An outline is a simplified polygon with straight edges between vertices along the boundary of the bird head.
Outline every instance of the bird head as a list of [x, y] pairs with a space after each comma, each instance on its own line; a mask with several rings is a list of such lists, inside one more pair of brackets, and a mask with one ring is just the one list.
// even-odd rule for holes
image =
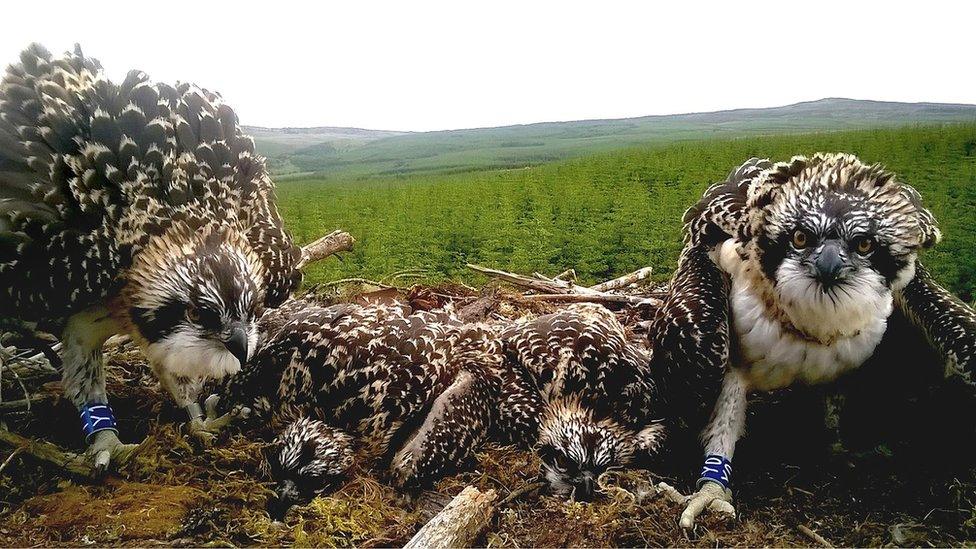
[[272, 476], [277, 483], [275, 508], [282, 515], [293, 505], [307, 502], [317, 495], [335, 486], [351, 467], [354, 459], [352, 437], [342, 431], [317, 420], [301, 418], [288, 425], [272, 443], [268, 459]]
[[218, 378], [237, 372], [256, 350], [258, 337], [258, 321], [263, 310], [264, 294], [264, 272], [262, 264], [243, 236], [228, 229], [214, 228], [197, 232], [179, 231], [154, 238], [136, 257], [127, 288], [129, 314], [143, 341], [143, 346], [154, 369], [189, 378]]
[[913, 278], [918, 250], [935, 244], [940, 237], [934, 218], [921, 204], [920, 196], [913, 188], [897, 181], [894, 175], [878, 165], [865, 164], [851, 154], [818, 154], [811, 158], [796, 157], [789, 162], [774, 165], [758, 177], [750, 197], [750, 215], [743, 227], [739, 240], [747, 243], [742, 251], [752, 260], [746, 263], [762, 287], [774, 294], [775, 301], [798, 329], [816, 337], [856, 332], [866, 318], [887, 317], [891, 310], [892, 294]]
[[540, 426], [537, 452], [541, 460], [541, 470], [552, 492], [560, 496], [585, 501], [592, 499], [598, 478], [604, 471], [629, 465], [639, 452], [655, 450], [661, 439], [661, 428], [656, 424], [637, 431], [626, 427], [611, 419], [595, 419], [592, 411], [580, 403], [579, 399], [567, 398], [551, 403]]

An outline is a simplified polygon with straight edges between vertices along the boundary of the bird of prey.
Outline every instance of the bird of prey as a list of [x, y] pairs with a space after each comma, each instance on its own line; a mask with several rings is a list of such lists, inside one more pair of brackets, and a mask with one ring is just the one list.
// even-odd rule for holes
[[300, 282], [300, 252], [283, 227], [264, 160], [255, 154], [253, 140], [243, 134], [234, 111], [215, 94], [188, 84], [169, 85], [151, 82], [143, 72], [131, 71], [120, 83], [107, 80], [98, 61], [75, 51], [55, 58], [41, 46], [31, 45], [7, 71], [0, 86], [0, 317], [61, 334], [64, 391], [80, 412], [89, 445], [88, 455], [100, 470], [129, 446], [120, 443], [106, 389], [101, 344], [113, 334], [127, 334], [140, 344], [161, 384], [191, 413], [193, 428], [206, 430], [194, 392], [202, 379], [236, 372], [257, 347], [257, 319], [264, 308], [279, 305]]
[[320, 492], [339, 474], [349, 468], [345, 460], [350, 443], [368, 459], [389, 468], [395, 487], [415, 487], [433, 480], [466, 461], [489, 435], [501, 384], [502, 352], [497, 336], [488, 328], [461, 323], [450, 308], [433, 311], [410, 311], [406, 306], [385, 304], [320, 306], [308, 301], [295, 300], [276, 310], [269, 310], [262, 322], [270, 336], [250, 362], [221, 389], [220, 406], [234, 415], [262, 419], [280, 431], [269, 458], [284, 501]]
[[629, 336], [611, 311], [599, 305], [574, 305], [557, 312], [514, 324], [500, 333], [507, 361], [499, 407], [498, 430], [504, 439], [534, 447], [541, 458], [542, 472], [554, 494], [585, 501], [592, 497], [596, 480], [604, 471], [629, 465], [637, 458], [654, 452], [663, 440], [662, 425], [649, 419], [654, 395], [649, 368], [651, 353], [642, 343]]
[[753, 158], [734, 170], [725, 181], [712, 186], [685, 215], [685, 244], [668, 294], [653, 323], [653, 359], [651, 369], [668, 430], [683, 428], [699, 431], [706, 455], [695, 495], [689, 496], [680, 524], [687, 529], [705, 508], [731, 510], [731, 462], [736, 443], [744, 431], [748, 395], [798, 384], [823, 384], [859, 367], [884, 348], [883, 338], [894, 316], [912, 325], [941, 357], [948, 372], [971, 376], [976, 352], [976, 313], [933, 280], [917, 258], [919, 251], [937, 243], [941, 237], [932, 214], [923, 207], [919, 193], [878, 164], [867, 164], [850, 154], [819, 154], [778, 163]]

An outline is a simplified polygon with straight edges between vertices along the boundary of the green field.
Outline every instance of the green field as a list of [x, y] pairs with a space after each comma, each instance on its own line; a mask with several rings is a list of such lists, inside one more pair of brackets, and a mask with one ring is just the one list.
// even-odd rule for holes
[[453, 174], [359, 177], [352, 173], [279, 181], [279, 202], [287, 224], [302, 243], [338, 227], [350, 231], [358, 240], [357, 248], [340, 262], [331, 258], [309, 268], [307, 279], [312, 284], [351, 276], [377, 278], [407, 268], [428, 269], [428, 280], [479, 280], [463, 266], [469, 262], [525, 273], [536, 271], [554, 274], [573, 267], [584, 281], [598, 281], [651, 264], [658, 278], [666, 278], [673, 268], [680, 248], [680, 216], [708, 185], [751, 156], [786, 159], [795, 154], [828, 151], [854, 152], [867, 161], [881, 161], [918, 189], [939, 220], [945, 236], [943, 243], [923, 256], [938, 278], [966, 300], [972, 300], [976, 285], [976, 123], [730, 139], [709, 139], [625, 149], [519, 169], [471, 171]]

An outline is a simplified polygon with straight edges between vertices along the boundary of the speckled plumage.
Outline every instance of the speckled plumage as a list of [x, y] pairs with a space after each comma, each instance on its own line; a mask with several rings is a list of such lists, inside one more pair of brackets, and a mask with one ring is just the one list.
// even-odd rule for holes
[[751, 159], [732, 172], [727, 180], [708, 189], [700, 202], [685, 213], [685, 244], [667, 296], [654, 321], [652, 335], [655, 352], [652, 369], [659, 396], [659, 408], [673, 428], [701, 429], [706, 453], [730, 457], [745, 425], [746, 394], [793, 385], [826, 383], [866, 362], [878, 349], [892, 314], [905, 317], [924, 333], [946, 362], [947, 372], [970, 376], [976, 356], [976, 314], [934, 281], [917, 260], [918, 251], [936, 244], [941, 237], [931, 213], [922, 207], [920, 194], [879, 165], [865, 164], [850, 154], [820, 154], [775, 164], [767, 160]]
[[[464, 325], [448, 310], [413, 312], [401, 305], [339, 305], [325, 308], [306, 302], [297, 302], [268, 313], [267, 326], [279, 325], [252, 361], [239, 374], [230, 379], [224, 393], [224, 405], [261, 417], [279, 426], [303, 417], [313, 417], [350, 434], [368, 457], [388, 464], [397, 486], [424, 484], [466, 461], [489, 434], [501, 382], [502, 353], [496, 336], [485, 327]], [[281, 311], [290, 319], [282, 326]]]
[[580, 305], [518, 323], [505, 329], [501, 335], [508, 365], [500, 403], [499, 429], [503, 437], [535, 447], [542, 458], [543, 472], [555, 493], [584, 499], [592, 495], [596, 478], [606, 469], [629, 465], [639, 454], [652, 452], [660, 444], [663, 434], [650, 415], [654, 394], [649, 368], [651, 353], [641, 342], [631, 338], [610, 311], [599, 305]]
[[256, 344], [255, 318], [263, 307], [280, 304], [300, 282], [300, 251], [285, 231], [275, 205], [273, 185], [251, 139], [242, 133], [235, 112], [213, 93], [185, 83], [174, 86], [151, 82], [143, 72], [131, 71], [120, 83], [106, 79], [98, 62], [76, 50], [58, 59], [36, 44], [22, 52], [19, 63], [10, 66], [0, 85], [0, 308], [6, 316], [54, 330], [63, 329], [66, 393], [77, 406], [106, 400], [100, 347], [114, 333], [128, 333], [141, 344], [161, 382], [186, 406], [196, 397], [185, 389], [196, 380], [235, 371]]

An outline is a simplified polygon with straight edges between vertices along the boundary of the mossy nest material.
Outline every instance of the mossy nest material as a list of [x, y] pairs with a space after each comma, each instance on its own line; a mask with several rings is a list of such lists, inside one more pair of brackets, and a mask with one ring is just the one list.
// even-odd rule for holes
[[[128, 344], [108, 350], [110, 389], [124, 438], [147, 437], [146, 449], [123, 470], [99, 484], [65, 477], [62, 471], [21, 454], [13, 458], [0, 476], [0, 546], [39, 546], [125, 545], [134, 546], [400, 546], [467, 484], [498, 491], [499, 499], [538, 480], [539, 462], [532, 453], [505, 446], [486, 445], [469, 468], [421, 493], [401, 494], [392, 489], [381, 474], [359, 469], [336, 491], [290, 511], [282, 522], [272, 521], [267, 511], [272, 485], [262, 462], [269, 433], [231, 428], [215, 447], [194, 448], [180, 432], [183, 417], [148, 373], [143, 357]], [[920, 545], [962, 545], [976, 541], [976, 468], [933, 476], [931, 471], [893, 465], [882, 450], [851, 459], [813, 458], [797, 465], [780, 431], [765, 433], [757, 423], [741, 452], [736, 491], [738, 518], [732, 522], [709, 516], [689, 535], [677, 527], [678, 506], [655, 494], [656, 477], [646, 470], [613, 471], [601, 477], [601, 495], [592, 503], [569, 503], [535, 490], [500, 507], [480, 543], [501, 547], [554, 546], [810, 546], [816, 543], [799, 529], [803, 525], [839, 546]], [[47, 397], [29, 413], [5, 416], [9, 428], [26, 436], [45, 439], [80, 452], [82, 445], [71, 405], [59, 398], [56, 386], [46, 388]], [[416, 306], [432, 307], [456, 298], [459, 306], [475, 302], [476, 294], [462, 288], [418, 288], [406, 296], [393, 293], [386, 298], [411, 300]], [[495, 291], [489, 314], [512, 317], [541, 312], [550, 305], [522, 303], [516, 294]], [[632, 326], [642, 320], [640, 314], [621, 316]], [[20, 390], [4, 379], [5, 396]], [[691, 479], [683, 476], [676, 484], [686, 490]], [[0, 464], [10, 449], [2, 448]], [[675, 471], [655, 466], [654, 471]]]

